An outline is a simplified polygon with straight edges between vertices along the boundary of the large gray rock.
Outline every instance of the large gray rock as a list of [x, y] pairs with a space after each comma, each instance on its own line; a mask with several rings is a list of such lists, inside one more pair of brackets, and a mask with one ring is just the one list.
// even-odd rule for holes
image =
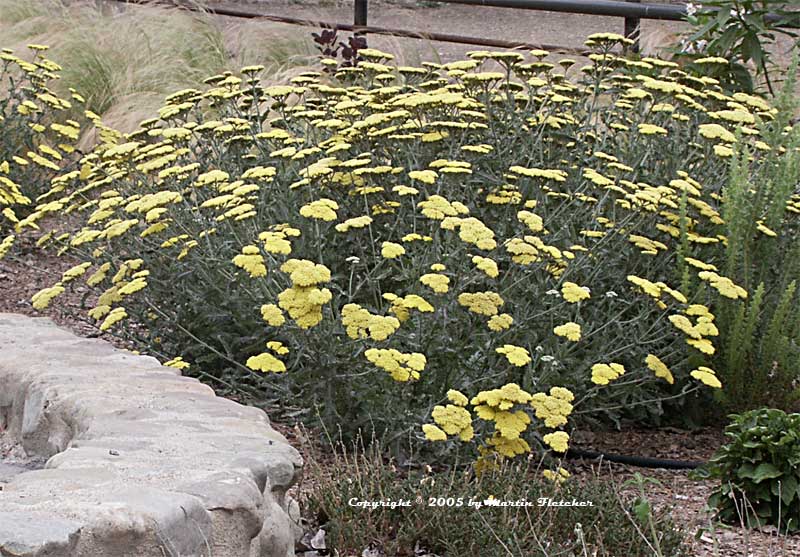
[[21, 443], [28, 454], [48, 458], [45, 469], [6, 475], [0, 494], [0, 557], [292, 557], [296, 532], [296, 505], [285, 492], [297, 480], [303, 463], [298, 453], [271, 427], [265, 412], [215, 396], [211, 388], [159, 364], [155, 359], [119, 350], [104, 341], [83, 339], [55, 326], [50, 320], [0, 313], [0, 420]]
[[13, 557], [68, 557], [73, 555], [81, 527], [80, 523], [73, 521], [65, 520], [44, 514], [36, 514], [18, 511], [14, 512], [0, 511], [0, 555]]

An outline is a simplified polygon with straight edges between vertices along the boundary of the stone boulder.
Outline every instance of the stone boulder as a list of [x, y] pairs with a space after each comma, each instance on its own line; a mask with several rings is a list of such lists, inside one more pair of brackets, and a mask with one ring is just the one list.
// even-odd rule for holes
[[295, 504], [285, 493], [299, 477], [303, 460], [282, 435], [275, 431], [263, 411], [216, 396], [212, 389], [172, 368], [161, 366], [156, 359], [117, 349], [103, 340], [80, 338], [45, 319], [0, 313], [0, 428], [7, 428], [30, 455], [48, 458], [44, 469], [13, 475], [7, 483], [0, 484], [0, 557], [292, 557], [298, 528], [288, 513]]

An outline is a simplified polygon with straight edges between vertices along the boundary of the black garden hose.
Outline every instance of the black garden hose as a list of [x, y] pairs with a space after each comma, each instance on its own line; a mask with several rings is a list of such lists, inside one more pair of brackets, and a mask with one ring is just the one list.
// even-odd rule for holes
[[686, 461], [667, 459], [652, 458], [636, 456], [621, 455], [610, 453], [569, 448], [566, 454], [566, 458], [575, 459], [581, 458], [590, 459], [601, 459], [606, 461], [635, 466], [639, 467], [673, 469], [695, 469], [706, 463], [699, 461]]

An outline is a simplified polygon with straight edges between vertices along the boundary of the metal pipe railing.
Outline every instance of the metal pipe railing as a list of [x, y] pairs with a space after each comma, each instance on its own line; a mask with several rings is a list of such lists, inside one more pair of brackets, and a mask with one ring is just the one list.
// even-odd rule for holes
[[643, 19], [668, 20], [678, 21], [686, 19], [686, 8], [684, 4], [679, 5], [663, 4], [643, 4], [617, 0], [435, 0], [439, 2], [500, 8], [547, 11], [621, 17], [627, 17]]
[[354, 25], [364, 27], [368, 25], [367, 16], [368, 18], [368, 0], [354, 0]]
[[[681, 21], [687, 18], [686, 5], [640, 3], [642, 0], [435, 0], [444, 3], [503, 8], [548, 11], [624, 18], [624, 36], [635, 40], [631, 50], [639, 51], [639, 40], [640, 19]], [[334, 23], [260, 13], [224, 7], [198, 6], [194, 4], [178, 4], [182, 8], [195, 11], [203, 11], [217, 15], [274, 21], [283, 23], [349, 31], [362, 35], [370, 34], [387, 35], [499, 48], [535, 48], [577, 54], [585, 53], [585, 49], [498, 39], [489, 39], [432, 32], [422, 32], [386, 27], [368, 26], [368, 0], [354, 0], [354, 24]], [[121, 3], [138, 4], [152, 4], [154, 0], [113, 0]], [[777, 14], [767, 14], [766, 21], [774, 23], [781, 19]], [[787, 27], [798, 28], [796, 24]]]
[[[354, 32], [358, 34], [369, 34], [393, 36], [433, 41], [454, 43], [505, 49], [541, 49], [555, 52], [579, 55], [585, 55], [591, 53], [585, 48], [579, 48], [541, 43], [531, 43], [523, 41], [515, 41], [499, 39], [492, 39], [432, 32], [424, 32], [394, 28], [368, 25], [364, 26], [342, 23], [337, 23], [284, 16], [279, 16], [223, 7], [199, 7], [193, 4], [182, 4], [177, 7], [191, 11], [203, 12], [221, 16], [249, 19], [259, 19], [295, 25], [313, 27], [320, 29], [330, 29]], [[158, 5], [160, 2], [151, 0], [109, 0], [121, 3], [139, 5]], [[161, 2], [161, 4], [175, 7], [175, 4], [168, 4]]]

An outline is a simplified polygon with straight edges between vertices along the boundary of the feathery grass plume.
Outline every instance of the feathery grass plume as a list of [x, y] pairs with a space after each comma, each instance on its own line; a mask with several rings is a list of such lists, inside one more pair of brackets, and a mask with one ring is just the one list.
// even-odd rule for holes
[[87, 100], [87, 108], [104, 117], [105, 123], [123, 131], [132, 131], [139, 122], [157, 110], [167, 95], [177, 90], [195, 86], [208, 76], [258, 63], [266, 67], [260, 74], [266, 82], [278, 82], [292, 76], [292, 68], [307, 68], [316, 54], [309, 36], [299, 30], [264, 22], [231, 22], [200, 12], [155, 5], [112, 5], [52, 0], [19, 3], [14, 0], [0, 0], [0, 45], [21, 51], [26, 44], [33, 42], [51, 45], [50, 56], [63, 66], [62, 79], [54, 86], [61, 94], [74, 87]]

